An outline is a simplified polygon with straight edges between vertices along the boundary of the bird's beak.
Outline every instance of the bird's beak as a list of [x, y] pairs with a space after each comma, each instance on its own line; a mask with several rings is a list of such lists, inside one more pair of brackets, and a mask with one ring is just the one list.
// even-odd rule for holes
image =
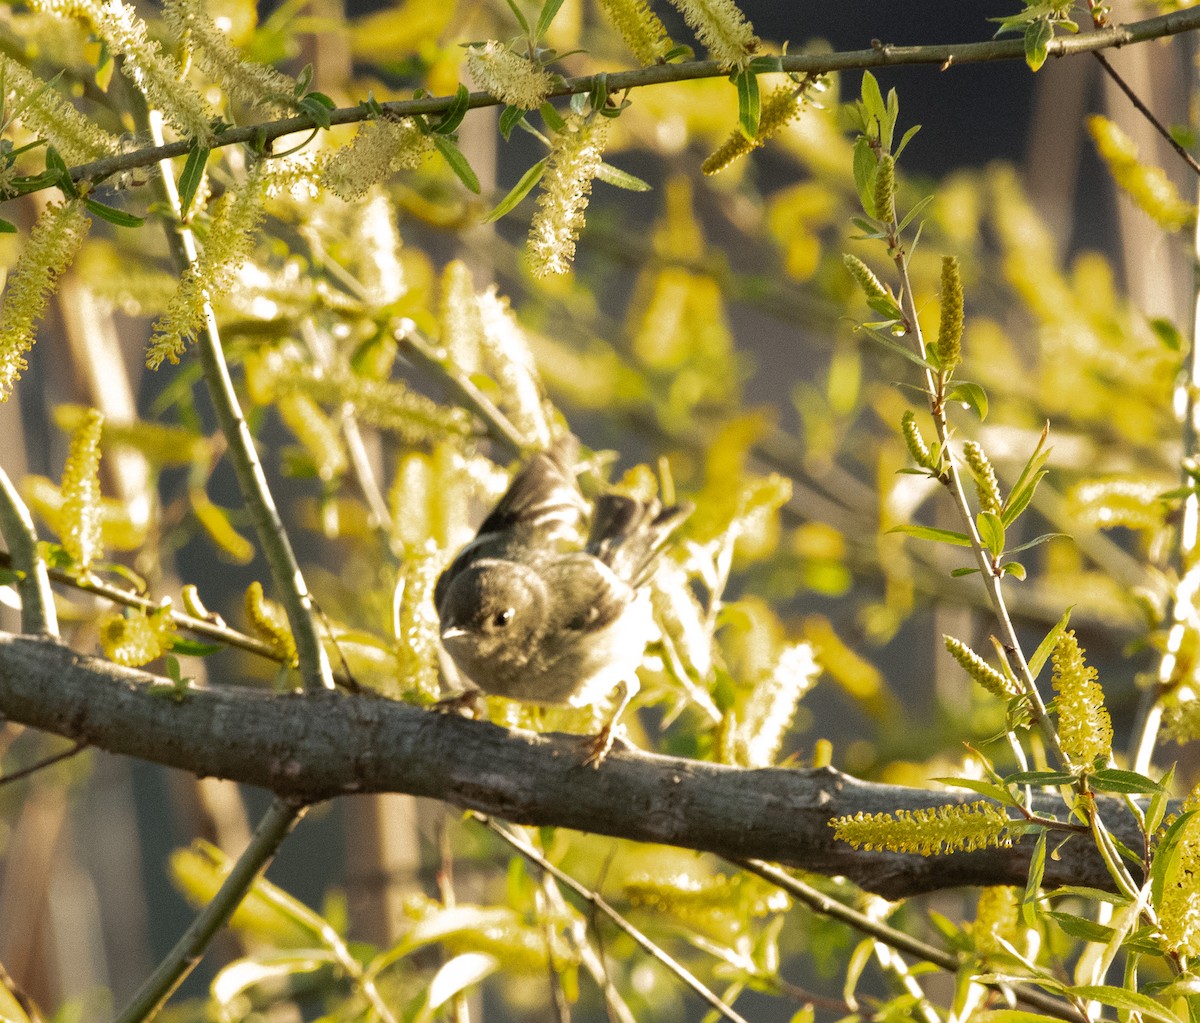
[[441, 638], [443, 642], [455, 639], [467, 635], [467, 630], [457, 626], [451, 626], [444, 628], [441, 632]]

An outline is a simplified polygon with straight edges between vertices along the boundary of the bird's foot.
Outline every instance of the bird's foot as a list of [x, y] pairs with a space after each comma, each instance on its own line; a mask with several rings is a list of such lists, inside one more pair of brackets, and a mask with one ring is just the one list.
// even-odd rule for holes
[[602, 729], [598, 734], [587, 739], [585, 745], [587, 754], [582, 764], [597, 769], [614, 747], [625, 750], [634, 748], [626, 737], [624, 727], [613, 721]]
[[455, 714], [473, 719], [478, 719], [482, 716], [483, 710], [482, 692], [469, 689], [438, 700], [432, 707], [438, 713]]

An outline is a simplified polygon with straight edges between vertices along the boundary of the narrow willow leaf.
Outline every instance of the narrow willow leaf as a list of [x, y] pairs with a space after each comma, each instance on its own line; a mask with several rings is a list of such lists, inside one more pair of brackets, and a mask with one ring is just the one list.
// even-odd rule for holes
[[893, 339], [881, 331], [867, 324], [862, 324], [859, 329], [865, 332], [874, 340], [896, 354], [924, 369], [932, 368], [931, 363], [926, 359], [909, 348]]
[[178, 189], [180, 212], [180, 218], [186, 221], [189, 210], [205, 173], [205, 169], [210, 150], [206, 147], [195, 145], [189, 150], [188, 156], [178, 182]]
[[446, 962], [433, 977], [428, 989], [429, 1009], [436, 1010], [459, 994], [478, 983], [499, 968], [500, 964], [496, 958], [488, 954], [479, 952], [466, 952]]
[[1182, 1018], [1149, 996], [1141, 993], [1110, 985], [1083, 985], [1068, 988], [1069, 993], [1085, 1000], [1095, 1000], [1118, 1010], [1139, 1013], [1144, 1017], [1161, 1021], [1165, 1023], [1183, 1023]]
[[1179, 842], [1188, 823], [1197, 811], [1192, 810], [1181, 814], [1171, 824], [1155, 849], [1150, 870], [1152, 902], [1156, 907], [1161, 904], [1166, 876], [1171, 866]]
[[748, 68], [736, 75], [739, 109], [739, 127], [746, 138], [753, 140], [758, 132], [761, 107], [757, 76]]
[[1048, 436], [1048, 423], [1039, 438], [1038, 442], [1009, 493], [1001, 513], [1006, 526], [1010, 526], [1029, 503], [1038, 484], [1045, 473], [1043, 468], [1050, 454], [1050, 449], [1046, 447]]
[[508, 141], [514, 128], [524, 120], [526, 112], [518, 106], [508, 105], [499, 117], [499, 129], [503, 138]]
[[529, 168], [521, 178], [495, 208], [483, 218], [483, 223], [493, 222], [501, 218], [517, 206], [541, 179], [545, 172], [549, 157], [542, 159]]
[[448, 164], [466, 188], [476, 194], [480, 194], [481, 188], [478, 178], [465, 157], [454, 142], [445, 136], [434, 134], [432, 139], [436, 147]]
[[173, 653], [190, 656], [206, 657], [226, 649], [222, 644], [207, 643], [183, 637], [176, 637], [172, 644], [171, 649]]
[[863, 208], [870, 216], [874, 214], [874, 183], [877, 166], [876, 156], [866, 136], [860, 136], [855, 143], [853, 158], [853, 171], [857, 193]]
[[1016, 547], [1008, 549], [1007, 554], [1013, 555], [1040, 545], [1052, 539], [1059, 538], [1069, 538], [1069, 534], [1057, 533], [1047, 533], [1039, 536]]
[[1000, 518], [996, 513], [984, 510], [976, 516], [976, 526], [983, 544], [994, 557], [999, 558], [1004, 551], [1005, 531], [1004, 526]]
[[1024, 49], [1027, 64], [1032, 71], [1037, 72], [1048, 57], [1048, 44], [1053, 38], [1053, 26], [1047, 18], [1038, 18], [1027, 26], [1024, 35]]
[[929, 195], [922, 199], [912, 207], [897, 227], [897, 232], [903, 232], [908, 226], [934, 199], [934, 195]]
[[524, 15], [521, 11], [515, 0], [506, 0], [507, 3], [523, 32], [527, 35], [530, 33], [530, 27]]
[[464, 85], [460, 84], [451, 103], [438, 122], [432, 129], [436, 134], [447, 135], [453, 133], [461, 123], [469, 107], [469, 92]]
[[1036, 680], [1042, 668], [1057, 644], [1059, 638], [1068, 626], [1073, 605], [1064, 612], [1057, 624], [1048, 632], [1029, 660], [1028, 665], [1031, 677]]
[[606, 163], [601, 162], [597, 170], [596, 177], [600, 180], [615, 187], [630, 191], [643, 192], [652, 190], [652, 186], [641, 178]]
[[0, 234], [12, 234], [17, 233], [17, 226], [6, 220], [0, 219]]
[[1090, 783], [1093, 788], [1103, 791], [1126, 794], [1148, 794], [1161, 792], [1161, 785], [1146, 776], [1136, 772], [1112, 768], [1096, 771], [1090, 777]]
[[540, 40], [545, 35], [562, 5], [563, 0], [545, 0], [538, 17], [534, 33], [534, 40]]
[[1032, 928], [1037, 928], [1038, 909], [1037, 902], [1044, 872], [1047, 844], [1047, 834], [1043, 830], [1038, 836], [1034, 851], [1031, 857], [1026, 886], [1022, 896], [1020, 906], [1022, 918], [1026, 925]]
[[935, 527], [916, 525], [902, 525], [890, 528], [888, 533], [899, 533], [917, 538], [967, 547], [972, 545], [971, 538], [963, 533]]
[[1021, 771], [1005, 776], [1004, 780], [1006, 784], [1045, 786], [1058, 786], [1075, 782], [1075, 776], [1071, 772], [1051, 771]]
[[539, 108], [539, 112], [547, 126], [554, 132], [559, 133], [565, 129], [566, 123], [565, 119], [558, 112], [552, 104], [548, 102], [543, 102]]
[[985, 796], [1005, 805], [1016, 806], [1017, 802], [1007, 788], [981, 779], [953, 777], [936, 777], [931, 780], [956, 788], [964, 788]]
[[130, 228], [139, 227], [144, 223], [144, 219], [99, 202], [91, 198], [85, 198], [84, 203], [87, 209], [94, 215], [116, 226]]
[[895, 151], [894, 156], [898, 159], [911, 139], [916, 135], [922, 126], [918, 124], [909, 128], [903, 135], [899, 145]]
[[985, 390], [979, 385], [970, 381], [961, 380], [956, 382], [947, 394], [947, 400], [961, 402], [967, 406], [976, 414], [980, 421], [986, 420], [989, 407], [988, 399]]
[[1047, 911], [1046, 915], [1055, 921], [1064, 932], [1069, 936], [1083, 941], [1104, 944], [1110, 942], [1117, 933], [1114, 929], [1085, 918], [1060, 912]]
[[1172, 765], [1163, 777], [1147, 809], [1145, 819], [1145, 830], [1147, 834], [1154, 834], [1161, 824], [1166, 812], [1175, 772], [1175, 765]]

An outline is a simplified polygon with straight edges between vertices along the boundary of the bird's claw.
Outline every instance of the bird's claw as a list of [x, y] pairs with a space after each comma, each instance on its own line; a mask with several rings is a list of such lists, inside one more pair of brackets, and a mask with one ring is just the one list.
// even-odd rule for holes
[[477, 720], [482, 715], [482, 694], [477, 690], [466, 690], [438, 700], [433, 706], [434, 710], [440, 713], [455, 714]]
[[611, 722], [596, 735], [588, 739], [586, 744], [587, 754], [582, 764], [597, 769], [615, 746], [626, 750], [632, 748], [625, 736], [625, 728], [615, 722]]

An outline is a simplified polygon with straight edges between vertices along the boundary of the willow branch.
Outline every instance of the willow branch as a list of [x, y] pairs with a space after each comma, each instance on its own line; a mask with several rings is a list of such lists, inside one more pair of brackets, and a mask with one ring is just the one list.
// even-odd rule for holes
[[[170, 680], [80, 654], [45, 639], [0, 633], [0, 717], [93, 746], [199, 775], [226, 778], [265, 788], [290, 801], [313, 802], [349, 793], [396, 792], [427, 797], [518, 823], [556, 826], [639, 841], [673, 845], [739, 859], [752, 858], [847, 878], [890, 898], [964, 885], [1025, 884], [1033, 843], [943, 856], [858, 851], [836, 840], [828, 821], [835, 816], [934, 808], [977, 799], [974, 793], [934, 791], [866, 783], [832, 770], [745, 769], [630, 750], [615, 750], [598, 771], [582, 766], [585, 742], [578, 736], [514, 731], [373, 696], [323, 690], [279, 695], [236, 685], [180, 690]], [[1089, 836], [1071, 835], [1046, 867], [1046, 885], [1076, 884], [1113, 890], [1114, 883]], [[1103, 799], [1104, 818], [1121, 842], [1138, 848], [1143, 839], [1130, 813], [1117, 800]], [[1058, 793], [1034, 794], [1032, 811], [1051, 817], [1063, 810]]]
[[6, 472], [0, 468], [0, 531], [8, 547], [10, 565], [19, 575], [16, 586], [21, 602], [21, 629], [26, 633], [53, 636], [58, 634], [57, 618], [45, 562], [39, 552], [34, 522], [27, 506]]
[[[316, 630], [313, 601], [273, 498], [251, 433], [241, 409], [224, 354], [215, 314], [209, 301], [204, 304], [204, 325], [197, 340], [200, 362], [238, 484], [295, 640], [301, 677], [306, 689], [330, 688], [334, 685], [329, 661]], [[155, 181], [162, 198], [176, 218], [176, 224], [167, 226], [168, 245], [181, 269], [196, 263], [197, 251], [194, 235], [183, 219], [172, 169], [164, 160]]]
[[674, 959], [623, 916], [596, 892], [588, 888], [553, 864], [521, 837], [482, 814], [472, 813], [473, 818], [485, 826], [520, 854], [574, 893], [607, 918], [649, 955], [655, 959], [680, 980], [721, 1016], [735, 1023], [747, 1023], [745, 1018], [715, 994], [682, 964]]
[[[879, 44], [869, 49], [821, 54], [796, 54], [779, 57], [779, 69], [801, 75], [905, 65], [936, 65], [947, 70], [962, 64], [1026, 59], [1022, 38], [978, 42], [912, 46]], [[1173, 36], [1200, 28], [1200, 9], [1188, 8], [1145, 20], [1054, 39], [1047, 46], [1049, 56], [1062, 57]], [[602, 83], [610, 93], [667, 83], [728, 76], [728, 68], [715, 61], [694, 61], [653, 66], [636, 70], [565, 78], [550, 93], [551, 97], [587, 93]], [[186, 155], [192, 145], [188, 139], [136, 150], [77, 166], [69, 171], [74, 181], [100, 181], [117, 174]], [[291, 134], [314, 131], [318, 126], [309, 115], [298, 116], [223, 130], [214, 141], [213, 147], [273, 142]], [[455, 97], [443, 96], [378, 104], [390, 115], [399, 117], [442, 114], [455, 102]], [[369, 119], [372, 114], [362, 105], [328, 111], [329, 125], [345, 125]], [[467, 104], [471, 109], [501, 105], [501, 101], [484, 92], [471, 93]]]
[[256, 829], [248, 846], [234, 864], [215, 896], [200, 912], [176, 945], [134, 996], [114, 1023], [142, 1023], [153, 1019], [171, 995], [196, 966], [213, 937], [229, 918], [273, 858], [280, 845], [305, 812], [306, 806], [276, 798]]

